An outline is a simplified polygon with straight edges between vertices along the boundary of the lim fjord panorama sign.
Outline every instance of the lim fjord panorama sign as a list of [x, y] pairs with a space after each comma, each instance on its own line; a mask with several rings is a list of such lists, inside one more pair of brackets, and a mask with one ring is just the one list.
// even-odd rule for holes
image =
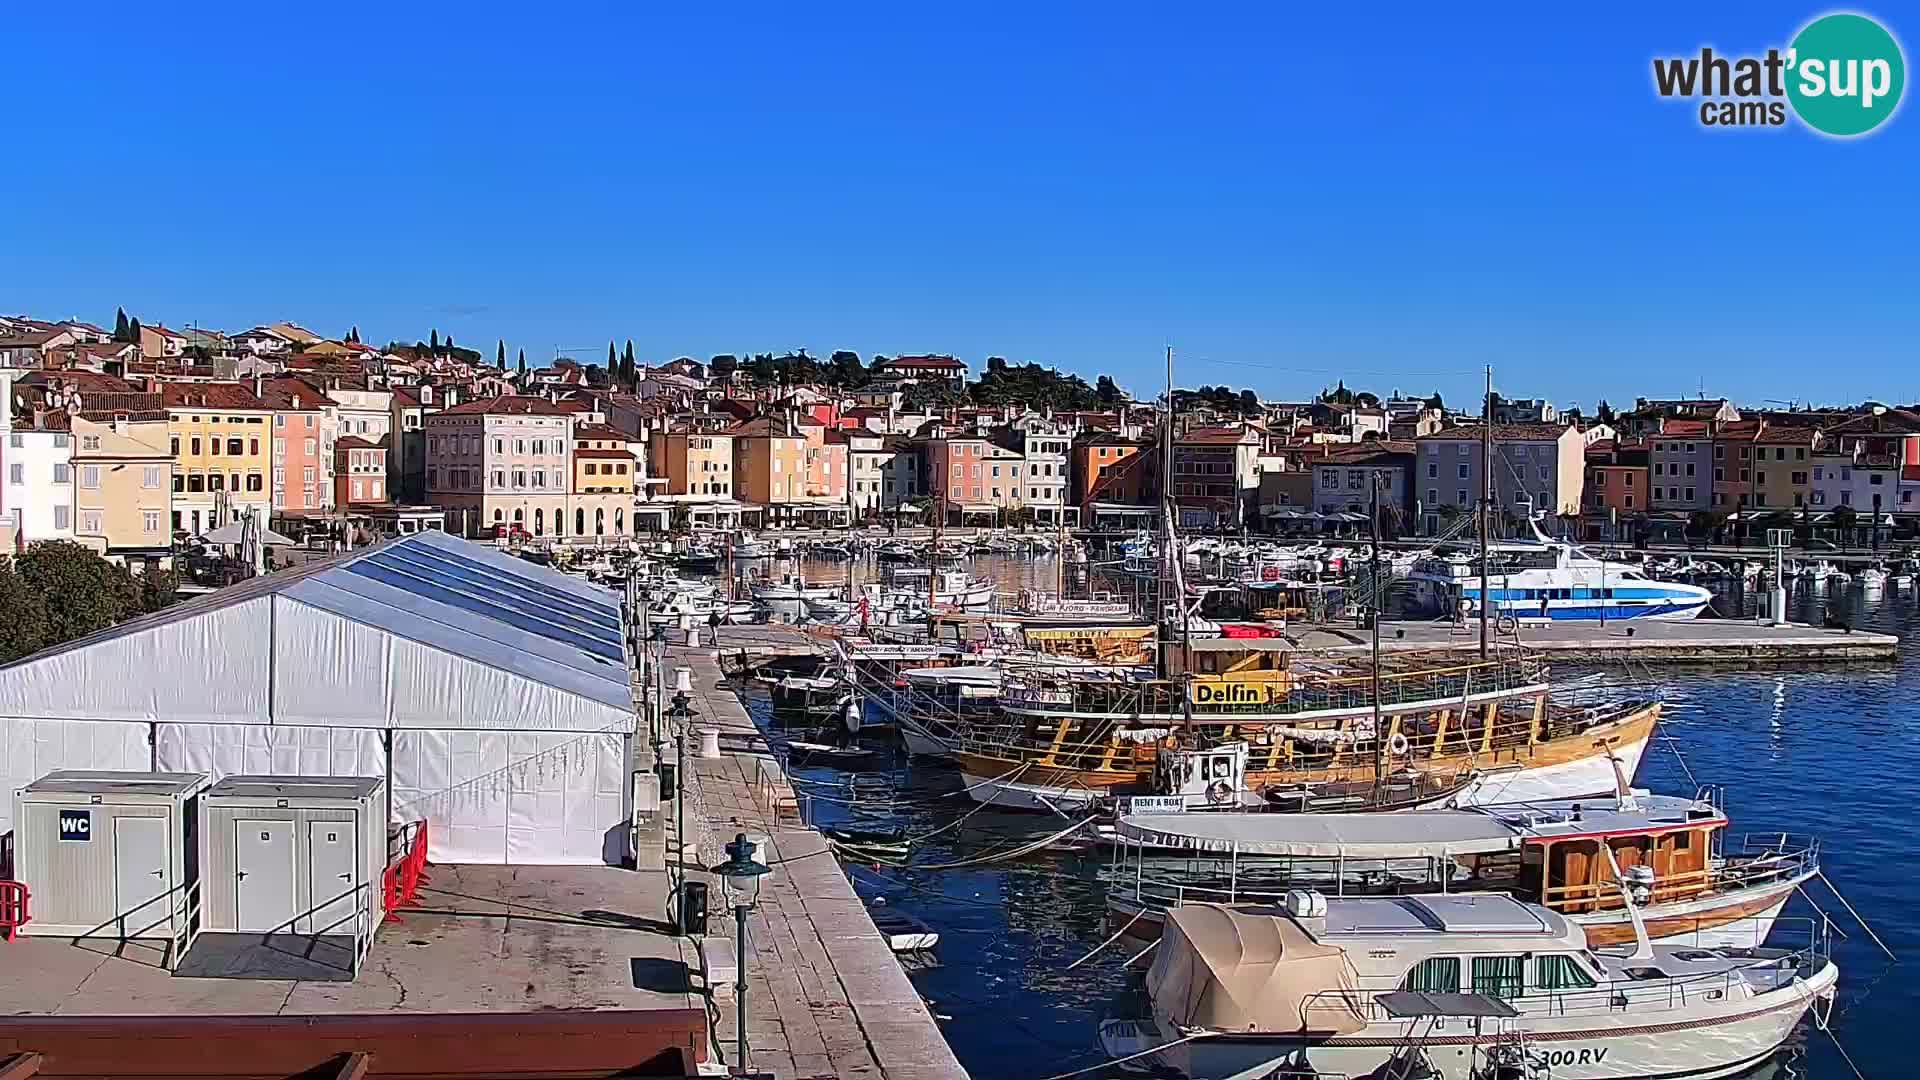
[[1885, 25], [1861, 13], [1839, 12], [1818, 16], [1801, 29], [1785, 48], [1770, 48], [1760, 56], [1724, 56], [1705, 46], [1695, 55], [1653, 59], [1654, 85], [1660, 98], [1696, 100], [1698, 122], [1706, 128], [1783, 127], [1791, 115], [1816, 133], [1841, 138], [1864, 135], [1881, 127], [1897, 111], [1905, 85], [1905, 57], [1899, 43]]

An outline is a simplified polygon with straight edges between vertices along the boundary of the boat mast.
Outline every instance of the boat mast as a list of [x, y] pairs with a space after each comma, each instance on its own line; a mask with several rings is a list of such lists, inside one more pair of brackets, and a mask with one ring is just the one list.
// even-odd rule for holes
[[1385, 591], [1380, 580], [1380, 542], [1379, 491], [1381, 476], [1378, 471], [1369, 471], [1371, 540], [1370, 586], [1374, 592], [1369, 602], [1371, 634], [1371, 665], [1370, 682], [1374, 747], [1375, 787], [1375, 803], [1376, 809], [1384, 800], [1387, 767], [1386, 738], [1382, 723], [1380, 681], [1381, 647], [1380, 611]]
[[1489, 657], [1489, 611], [1492, 594], [1490, 579], [1490, 518], [1494, 508], [1494, 490], [1491, 460], [1493, 449], [1492, 427], [1493, 419], [1493, 389], [1491, 365], [1486, 367], [1486, 381], [1483, 405], [1481, 468], [1482, 484], [1481, 512], [1479, 518], [1480, 564], [1479, 629], [1479, 656], [1484, 661]]

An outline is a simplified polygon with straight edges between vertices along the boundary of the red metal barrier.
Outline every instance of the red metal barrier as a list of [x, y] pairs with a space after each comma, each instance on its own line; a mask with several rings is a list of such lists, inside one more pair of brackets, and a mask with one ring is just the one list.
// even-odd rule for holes
[[402, 853], [391, 861], [384, 872], [382, 885], [385, 898], [386, 921], [401, 922], [397, 909], [414, 904], [419, 888], [427, 879], [426, 870], [429, 845], [428, 822], [423, 819], [402, 825]]
[[31, 922], [30, 905], [30, 892], [24, 883], [14, 881], [0, 880], [0, 941], [12, 942], [17, 928]]

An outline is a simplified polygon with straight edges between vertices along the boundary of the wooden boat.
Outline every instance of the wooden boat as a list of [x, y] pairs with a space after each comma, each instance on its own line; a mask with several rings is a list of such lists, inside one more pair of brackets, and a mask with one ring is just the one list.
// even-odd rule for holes
[[1210, 777], [1202, 790], [1215, 805], [1264, 805], [1288, 793], [1345, 792], [1352, 810], [1369, 805], [1368, 793], [1408, 783], [1462, 805], [1532, 801], [1612, 792], [1619, 772], [1630, 782], [1660, 713], [1657, 702], [1626, 697], [1571, 703], [1552, 701], [1546, 663], [1522, 652], [1501, 653], [1483, 662], [1446, 654], [1396, 653], [1383, 657], [1375, 702], [1374, 675], [1365, 657], [1292, 657], [1284, 640], [1223, 638], [1186, 645], [1199, 663], [1164, 679], [1116, 669], [1010, 668], [1003, 677], [998, 722], [962, 726], [953, 755], [976, 799], [1014, 808], [1079, 811], [1112, 796], [1175, 793], [1184, 781], [1155, 769], [1161, 750], [1196, 752], [1244, 745], [1244, 774]]
[[863, 768], [875, 764], [880, 752], [874, 748], [855, 745], [844, 746], [801, 740], [794, 740], [786, 743], [789, 754], [789, 761], [796, 766], [828, 766], [846, 769]]
[[879, 908], [869, 908], [869, 914], [875, 926], [892, 951], [898, 953], [922, 951], [934, 948], [939, 940], [939, 934], [923, 921], [910, 915], [889, 909]]
[[1314, 888], [1332, 895], [1399, 895], [1434, 892], [1495, 893], [1542, 905], [1583, 928], [1592, 947], [1630, 944], [1635, 938], [1623, 888], [1631, 891], [1651, 937], [1708, 948], [1755, 948], [1764, 944], [1792, 893], [1820, 871], [1817, 841], [1778, 834], [1751, 834], [1734, 843], [1727, 839], [1728, 818], [1710, 790], [1692, 798], [1636, 792], [1613, 798], [1404, 812], [1313, 815], [1222, 813], [1151, 813], [1122, 815], [1111, 828], [1116, 857], [1107, 872], [1108, 918], [1139, 946], [1158, 939], [1165, 911], [1184, 902], [1279, 904], [1290, 889]]

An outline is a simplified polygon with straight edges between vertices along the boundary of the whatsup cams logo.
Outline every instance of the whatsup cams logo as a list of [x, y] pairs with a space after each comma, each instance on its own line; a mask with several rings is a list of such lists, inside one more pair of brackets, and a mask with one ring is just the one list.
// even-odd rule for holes
[[1655, 87], [1660, 97], [1698, 100], [1698, 122], [1705, 127], [1782, 127], [1792, 116], [1816, 132], [1837, 138], [1864, 135], [1883, 125], [1897, 109], [1905, 87], [1905, 58], [1899, 43], [1885, 27], [1870, 17], [1853, 13], [1833, 13], [1818, 17], [1801, 29], [1786, 48], [1771, 48], [1762, 56], [1725, 57], [1704, 46], [1697, 55], [1657, 58], [1652, 62]]

